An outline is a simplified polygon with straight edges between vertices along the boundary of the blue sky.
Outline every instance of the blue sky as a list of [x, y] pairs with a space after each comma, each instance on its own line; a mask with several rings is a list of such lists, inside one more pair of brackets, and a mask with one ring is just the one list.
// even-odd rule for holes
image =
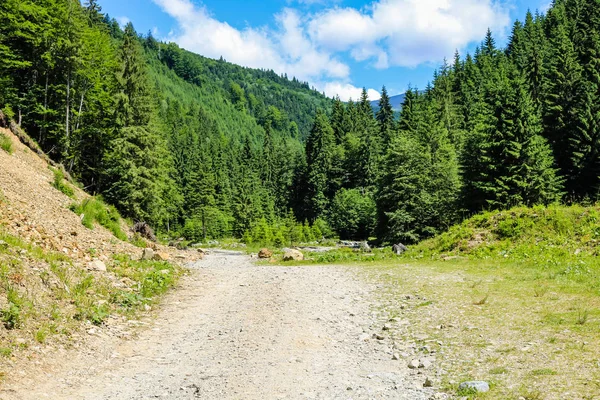
[[139, 32], [153, 31], [156, 38], [176, 42], [182, 47], [208, 57], [217, 58], [222, 55], [228, 61], [251, 67], [272, 69], [306, 81], [330, 96], [339, 95], [344, 100], [357, 97], [361, 87], [368, 87], [371, 99], [377, 99], [381, 88], [385, 84], [391, 94], [401, 94], [410, 85], [423, 88], [446, 56], [450, 61], [456, 48], [463, 53], [471, 51], [482, 39], [488, 27], [492, 29], [498, 43], [504, 45], [513, 21], [517, 18], [522, 20], [527, 10], [545, 10], [550, 0], [254, 0], [100, 0], [103, 11], [123, 23], [131, 20]]

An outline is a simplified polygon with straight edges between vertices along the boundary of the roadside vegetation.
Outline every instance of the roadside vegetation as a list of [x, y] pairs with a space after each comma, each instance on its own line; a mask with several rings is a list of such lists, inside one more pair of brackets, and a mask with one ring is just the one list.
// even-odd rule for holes
[[[437, 364], [441, 372], [437, 382], [443, 390], [472, 399], [562, 399], [567, 398], [592, 399], [600, 390], [600, 336], [600, 264], [597, 247], [600, 236], [600, 207], [564, 206], [517, 208], [501, 212], [490, 212], [475, 216], [445, 233], [413, 247], [402, 257], [374, 263], [361, 263], [361, 270], [376, 281], [388, 283], [381, 296], [387, 306], [384, 311], [397, 320], [410, 321], [410, 328], [393, 331], [396, 336], [416, 345], [418, 359], [424, 345], [436, 352]], [[485, 394], [463, 393], [457, 389], [460, 382], [475, 379], [491, 382], [491, 391]]]
[[108, 264], [108, 274], [96, 274], [76, 265], [64, 254], [44, 250], [0, 229], [0, 320], [2, 324], [0, 340], [0, 355], [8, 357], [20, 349], [25, 349], [36, 343], [43, 343], [49, 340], [65, 341], [84, 325], [103, 325], [112, 318], [122, 315], [132, 318], [141, 310], [157, 301], [158, 297], [174, 285], [181, 274], [181, 270], [166, 262], [150, 261], [135, 261], [125, 256], [117, 255]]

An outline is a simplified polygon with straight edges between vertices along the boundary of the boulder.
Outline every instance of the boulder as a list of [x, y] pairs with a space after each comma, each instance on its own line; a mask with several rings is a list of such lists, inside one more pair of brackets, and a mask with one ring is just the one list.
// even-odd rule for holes
[[284, 253], [283, 260], [286, 261], [300, 261], [304, 260], [304, 256], [300, 251], [293, 249], [289, 249]]
[[162, 252], [156, 252], [153, 256], [153, 258], [152, 259], [156, 261], [168, 261], [170, 260], [170, 256], [168, 253]]
[[107, 270], [105, 263], [99, 260], [94, 260], [88, 263], [88, 269], [94, 271], [106, 272]]
[[397, 255], [400, 255], [409, 249], [404, 245], [401, 243], [397, 243], [399, 244], [394, 244], [392, 248], [394, 253]]
[[141, 260], [151, 260], [153, 259], [155, 254], [153, 249], [149, 248], [145, 248], [143, 251], [141, 258]]
[[272, 251], [266, 248], [264, 248], [260, 250], [258, 254], [258, 258], [263, 259], [267, 259], [272, 257], [273, 255]]
[[466, 390], [471, 389], [477, 392], [488, 392], [490, 389], [488, 382], [484, 381], [468, 381], [461, 383], [459, 386], [459, 390]]

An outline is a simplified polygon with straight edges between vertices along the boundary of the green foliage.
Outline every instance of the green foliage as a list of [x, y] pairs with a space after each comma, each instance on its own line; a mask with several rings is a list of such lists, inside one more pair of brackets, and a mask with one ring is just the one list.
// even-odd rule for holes
[[64, 174], [62, 170], [58, 168], [51, 168], [54, 175], [54, 179], [52, 183], [52, 186], [66, 195], [74, 199], [74, 190], [65, 180]]
[[0, 148], [9, 154], [12, 154], [14, 151], [12, 142], [9, 137], [1, 133], [0, 134]]
[[102, 198], [92, 197], [83, 200], [81, 204], [74, 204], [70, 207], [73, 212], [78, 215], [83, 215], [82, 224], [89, 229], [93, 229], [95, 223], [97, 223], [109, 230], [114, 236], [123, 241], [127, 241], [127, 235], [121, 230], [121, 218], [115, 207], [110, 205], [105, 204]]
[[357, 240], [367, 240], [373, 231], [376, 214], [376, 205], [371, 193], [365, 193], [358, 189], [342, 189], [336, 193], [332, 203], [327, 218], [331, 227], [341, 236], [345, 238]]

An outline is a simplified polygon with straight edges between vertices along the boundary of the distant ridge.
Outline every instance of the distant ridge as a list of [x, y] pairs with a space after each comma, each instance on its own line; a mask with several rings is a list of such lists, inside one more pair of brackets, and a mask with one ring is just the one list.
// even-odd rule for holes
[[[392, 96], [390, 98], [390, 102], [392, 106], [393, 110], [398, 112], [401, 111], [403, 102], [405, 98], [405, 94], [403, 92], [403, 94]], [[371, 101], [371, 105], [376, 112], [379, 108], [379, 100], [374, 100], [376, 101]]]

